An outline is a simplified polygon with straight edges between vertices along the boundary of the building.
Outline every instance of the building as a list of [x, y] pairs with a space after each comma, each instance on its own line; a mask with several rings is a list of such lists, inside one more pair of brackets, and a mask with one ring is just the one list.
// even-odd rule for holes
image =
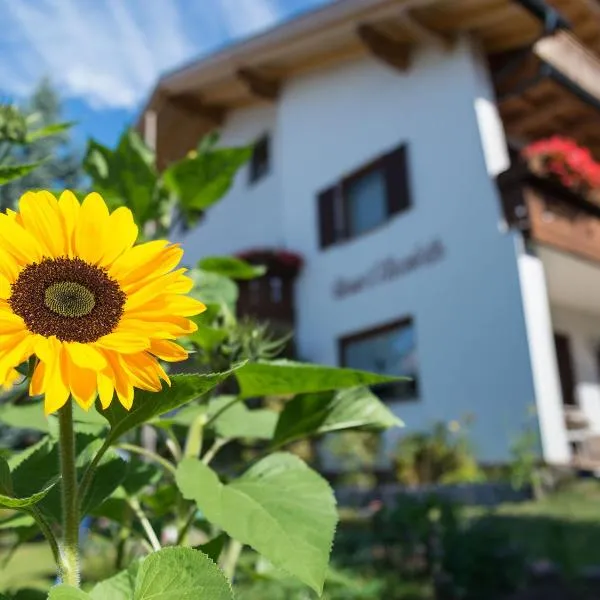
[[[412, 430], [473, 414], [472, 439], [483, 462], [506, 461], [512, 441], [536, 407], [543, 456], [548, 463], [565, 464], [573, 460], [584, 440], [600, 433], [600, 208], [525, 172], [510, 150], [554, 134], [567, 134], [600, 156], [600, 5], [586, 0], [340, 0], [163, 77], [148, 103], [141, 127], [163, 166], [187, 153], [208, 130], [219, 129], [223, 145], [256, 144], [251, 164], [240, 172], [233, 189], [220, 204], [210, 209], [201, 226], [183, 236], [183, 245], [192, 260], [208, 255], [287, 250], [301, 255], [305, 264], [299, 274], [275, 259], [269, 276], [243, 290], [242, 307], [293, 321], [301, 359], [411, 375], [415, 383], [381, 392]], [[572, 429], [577, 416], [585, 420], [581, 429]]]

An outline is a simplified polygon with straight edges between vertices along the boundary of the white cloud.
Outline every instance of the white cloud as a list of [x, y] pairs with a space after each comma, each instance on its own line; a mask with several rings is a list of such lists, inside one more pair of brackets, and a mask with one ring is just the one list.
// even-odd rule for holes
[[0, 3], [0, 21], [6, 34], [0, 41], [0, 93], [21, 97], [28, 93], [42, 76], [49, 75], [64, 97], [82, 99], [96, 109], [111, 108], [134, 109], [147, 95], [162, 72], [179, 66], [229, 39], [254, 33], [276, 23], [282, 16], [276, 0], [8, 0]]
[[275, 4], [273, 0], [219, 0], [227, 23], [232, 36], [243, 36], [260, 31], [276, 23], [281, 16], [280, 12]]

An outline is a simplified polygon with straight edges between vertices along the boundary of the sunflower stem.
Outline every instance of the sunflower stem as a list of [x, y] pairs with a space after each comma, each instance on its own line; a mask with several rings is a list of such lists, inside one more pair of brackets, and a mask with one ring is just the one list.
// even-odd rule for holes
[[189, 429], [185, 445], [184, 454], [185, 458], [198, 458], [201, 453], [203, 442], [203, 432], [207, 421], [206, 414], [201, 414], [193, 421]]
[[62, 516], [63, 538], [60, 550], [61, 558], [61, 578], [63, 583], [78, 587], [80, 582], [79, 563], [79, 513], [75, 453], [75, 443], [73, 421], [72, 403], [70, 399], [59, 411], [59, 443], [62, 501]]

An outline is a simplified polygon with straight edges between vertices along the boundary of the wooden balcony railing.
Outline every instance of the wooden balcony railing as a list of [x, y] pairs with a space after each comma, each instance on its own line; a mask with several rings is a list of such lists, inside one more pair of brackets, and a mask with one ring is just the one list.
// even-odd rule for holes
[[527, 237], [533, 241], [556, 248], [589, 260], [600, 262], [600, 205], [590, 201], [566, 188], [555, 181], [539, 177], [529, 171], [523, 163], [518, 163], [499, 176], [498, 181], [505, 219], [509, 225], [524, 232]]

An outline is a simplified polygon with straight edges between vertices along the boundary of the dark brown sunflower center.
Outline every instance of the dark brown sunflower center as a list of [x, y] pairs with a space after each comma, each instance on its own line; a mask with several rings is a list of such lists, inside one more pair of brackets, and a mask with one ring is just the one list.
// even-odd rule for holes
[[22, 317], [30, 331], [48, 337], [53, 335], [63, 341], [90, 343], [113, 331], [119, 322], [123, 312], [126, 296], [116, 281], [112, 279], [104, 269], [87, 263], [81, 259], [61, 257], [53, 259], [44, 259], [40, 262], [31, 264], [25, 267], [12, 287], [12, 291], [9, 303], [13, 311]]

